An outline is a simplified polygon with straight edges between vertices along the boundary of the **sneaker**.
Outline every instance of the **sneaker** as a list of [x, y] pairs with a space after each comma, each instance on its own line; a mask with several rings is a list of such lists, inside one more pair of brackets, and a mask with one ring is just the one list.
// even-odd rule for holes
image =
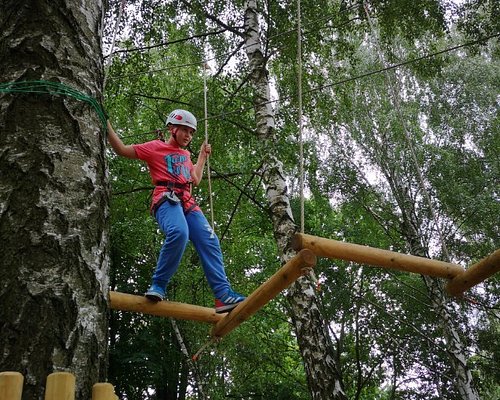
[[163, 300], [165, 296], [165, 289], [154, 283], [151, 286], [144, 295], [147, 299], [152, 300], [150, 301], [158, 302]]
[[215, 298], [215, 309], [216, 313], [221, 313], [229, 311], [236, 307], [240, 303], [245, 300], [245, 296], [237, 293], [229, 289], [229, 291], [224, 294], [220, 299]]

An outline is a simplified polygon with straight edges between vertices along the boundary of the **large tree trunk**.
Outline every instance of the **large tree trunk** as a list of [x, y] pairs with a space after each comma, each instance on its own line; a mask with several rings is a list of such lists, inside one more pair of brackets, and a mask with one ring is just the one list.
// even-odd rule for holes
[[[437, 315], [444, 338], [451, 370], [453, 371], [455, 388], [456, 386], [462, 400], [479, 400], [479, 395], [474, 385], [471, 372], [467, 364], [466, 347], [457, 327], [457, 317], [453, 312], [449, 306], [450, 300], [445, 293], [444, 284], [442, 280], [426, 276], [422, 276], [428, 291], [433, 311]], [[391, 183], [391, 188], [400, 208], [403, 222], [402, 225], [402, 235], [409, 246], [412, 254], [422, 257], [428, 257], [429, 253], [425, 248], [420, 239], [425, 235], [419, 231], [422, 225], [418, 219], [414, 202], [408, 194], [408, 190], [404, 189], [404, 185], [399, 177], [386, 171], [388, 177]]]
[[423, 278], [430, 296], [433, 310], [438, 315], [442, 331], [446, 342], [446, 346], [451, 367], [454, 373], [455, 385], [460, 394], [460, 398], [464, 400], [480, 400], [479, 395], [474, 385], [471, 372], [467, 364], [466, 349], [457, 329], [455, 327], [455, 319], [450, 309], [449, 304], [450, 300], [446, 297], [444, 287], [443, 281], [435, 278], [424, 276]]
[[[76, 374], [77, 386], [76, 398], [88, 400], [91, 396], [92, 384], [104, 378], [107, 358], [107, 309], [106, 302], [108, 282], [107, 232], [108, 196], [105, 173], [103, 126], [94, 109], [87, 103], [72, 97], [30, 93], [24, 94], [0, 94], [0, 234], [2, 246], [0, 273], [0, 371], [11, 370], [21, 372], [25, 377], [23, 399], [42, 399], [47, 375], [55, 371], [68, 371]], [[44, 80], [63, 83], [92, 97], [100, 97], [103, 74], [101, 42], [102, 1], [22, 0], [7, 0], [2, 2], [0, 17], [0, 75], [3, 82]]]
[[[258, 15], [256, 8], [256, 1], [251, 0], [246, 2], [245, 19], [245, 46], [251, 70], [251, 79], [254, 89], [254, 97], [253, 101], [256, 114], [257, 134], [263, 142], [262, 148], [265, 153], [261, 155], [265, 161], [263, 167], [266, 192], [272, 214], [274, 232], [283, 263], [287, 262], [294, 254], [290, 245], [291, 239], [296, 229], [291, 211], [287, 189], [282, 169], [282, 164], [278, 158], [279, 152], [275, 147], [275, 138], [274, 113], [269, 102], [270, 98], [268, 75], [259, 37]], [[309, 279], [301, 278], [293, 287], [289, 295], [292, 317], [306, 371], [310, 391], [312, 399], [346, 399], [343, 388], [342, 382], [333, 347], [318, 306], [314, 289]]]

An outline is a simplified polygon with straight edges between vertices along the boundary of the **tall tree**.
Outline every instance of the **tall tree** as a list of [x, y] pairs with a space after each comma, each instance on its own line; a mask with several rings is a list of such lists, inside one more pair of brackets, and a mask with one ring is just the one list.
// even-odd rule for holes
[[[270, 85], [265, 55], [260, 40], [261, 33], [258, 18], [257, 1], [249, 0], [245, 6], [245, 48], [249, 61], [251, 82], [254, 90], [253, 101], [256, 117], [256, 133], [261, 143], [262, 171], [272, 218], [274, 231], [282, 261], [286, 263], [292, 256], [291, 239], [296, 229], [292, 214], [286, 181], [278, 151], [274, 113], [270, 101]], [[305, 366], [312, 399], [346, 399], [340, 369], [331, 340], [320, 312], [312, 283], [308, 278], [304, 277], [296, 282], [289, 296], [291, 314]]]
[[[92, 384], [105, 378], [107, 362], [107, 340], [108, 238], [107, 230], [108, 198], [105, 169], [103, 125], [91, 104], [74, 97], [45, 93], [49, 90], [40, 83], [28, 93], [3, 93], [0, 98], [0, 170], [0, 233], [2, 245], [0, 277], [0, 370], [18, 370], [26, 376], [23, 399], [43, 398], [46, 375], [56, 371], [70, 371], [77, 376], [77, 399], [90, 399]], [[103, 75], [102, 56], [100, 40], [103, 5], [102, 1], [8, 1], [2, 1], [0, 19], [0, 74], [3, 82], [50, 81], [67, 94], [68, 86], [82, 94], [100, 99]]]

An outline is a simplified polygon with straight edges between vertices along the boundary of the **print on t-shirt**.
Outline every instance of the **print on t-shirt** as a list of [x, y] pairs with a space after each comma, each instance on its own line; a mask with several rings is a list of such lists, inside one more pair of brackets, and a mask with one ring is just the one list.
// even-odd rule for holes
[[182, 175], [188, 182], [191, 178], [190, 171], [186, 164], [187, 156], [180, 154], [173, 154], [169, 154], [164, 157], [167, 170], [167, 172], [171, 174], [176, 177], [180, 176]]

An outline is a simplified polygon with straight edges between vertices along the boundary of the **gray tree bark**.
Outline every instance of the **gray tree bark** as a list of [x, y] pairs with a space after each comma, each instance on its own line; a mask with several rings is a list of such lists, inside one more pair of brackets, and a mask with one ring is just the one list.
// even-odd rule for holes
[[[269, 201], [275, 235], [283, 264], [295, 254], [291, 248], [291, 239], [296, 230], [292, 214], [281, 162], [278, 157], [279, 153], [276, 148], [276, 134], [273, 111], [270, 101], [270, 88], [266, 63], [260, 42], [257, 5], [255, 0], [248, 0], [245, 7], [245, 46], [251, 71], [251, 80], [254, 91], [253, 102], [256, 114], [257, 134], [263, 143], [263, 173], [267, 199]], [[318, 306], [318, 300], [310, 280], [304, 277], [295, 283], [288, 297], [290, 302], [292, 318], [305, 367], [309, 389], [313, 399], [346, 399], [339, 367], [333, 346]]]
[[[451, 369], [454, 375], [454, 382], [461, 399], [468, 400], [480, 400], [479, 394], [475, 388], [471, 372], [467, 365], [466, 346], [457, 328], [457, 315], [450, 309], [450, 299], [446, 296], [443, 281], [439, 279], [426, 276], [422, 276], [428, 291], [432, 307], [438, 318], [445, 342]], [[421, 240], [424, 236], [421, 222], [418, 217], [415, 202], [411, 197], [405, 184], [395, 171], [382, 166], [389, 181], [394, 196], [400, 209], [402, 222], [401, 227], [401, 233], [408, 245], [412, 254], [422, 257], [429, 257], [428, 251]], [[382, 158], [390, 159], [389, 153]], [[385, 149], [378, 149], [383, 153]]]
[[[0, 234], [2, 246], [0, 273], [0, 371], [20, 371], [25, 377], [23, 399], [42, 399], [47, 375], [56, 371], [69, 371], [76, 375], [78, 399], [89, 400], [93, 383], [104, 380], [107, 360], [107, 319], [108, 255], [107, 219], [109, 198], [106, 182], [103, 128], [96, 112], [89, 104], [68, 96], [30, 93], [0, 94]], [[100, 98], [103, 76], [101, 38], [103, 3], [99, 1], [44, 0], [40, 1], [4, 0], [1, 5], [0, 22], [0, 75], [3, 82], [44, 80], [62, 83], [95, 98]]]

